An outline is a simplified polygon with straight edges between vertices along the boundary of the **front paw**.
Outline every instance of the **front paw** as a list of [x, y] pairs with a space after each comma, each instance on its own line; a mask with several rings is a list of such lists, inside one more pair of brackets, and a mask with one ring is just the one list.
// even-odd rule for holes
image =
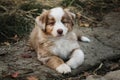
[[57, 71], [60, 73], [67, 74], [65, 73], [70, 73], [71, 72], [71, 68], [66, 64], [62, 64], [56, 68], [56, 72]]

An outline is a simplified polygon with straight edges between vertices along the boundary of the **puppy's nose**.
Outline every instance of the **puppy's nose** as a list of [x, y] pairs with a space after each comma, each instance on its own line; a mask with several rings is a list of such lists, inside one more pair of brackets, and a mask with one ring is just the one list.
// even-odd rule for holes
[[58, 29], [57, 32], [58, 34], [62, 34], [63, 32], [63, 30], [62, 29]]

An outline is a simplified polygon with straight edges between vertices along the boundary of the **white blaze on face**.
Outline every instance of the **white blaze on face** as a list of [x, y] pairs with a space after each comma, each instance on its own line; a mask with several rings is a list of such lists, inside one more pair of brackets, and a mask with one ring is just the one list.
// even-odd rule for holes
[[62, 8], [58, 7], [56, 8], [54, 8], [50, 10], [50, 16], [51, 16], [55, 19], [55, 23], [53, 27], [52, 35], [55, 36], [59, 36], [59, 33], [56, 31], [60, 29], [63, 30], [62, 34], [60, 35], [65, 35], [68, 31], [68, 29], [61, 21], [63, 15], [65, 14]]

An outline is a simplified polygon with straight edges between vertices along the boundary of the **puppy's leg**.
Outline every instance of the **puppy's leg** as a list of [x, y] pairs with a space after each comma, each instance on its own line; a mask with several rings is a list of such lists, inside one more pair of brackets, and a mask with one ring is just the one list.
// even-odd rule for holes
[[71, 72], [71, 68], [66, 64], [64, 62], [62, 59], [54, 55], [50, 52], [44, 48], [40, 47], [37, 49], [37, 57], [39, 61], [40, 61], [47, 66], [59, 72], [60, 73], [65, 73], [63, 74], [70, 73]]
[[73, 69], [77, 68], [79, 66], [83, 63], [84, 59], [84, 54], [82, 50], [78, 49], [77, 49], [76, 50], [75, 49], [70, 57], [70, 59], [65, 63], [68, 65]]
[[71, 72], [71, 68], [66, 64], [64, 62], [62, 59], [56, 56], [51, 56], [48, 60], [46, 64], [48, 66], [53, 69], [54, 69], [60, 73], [65, 73], [63, 74], [70, 73]]

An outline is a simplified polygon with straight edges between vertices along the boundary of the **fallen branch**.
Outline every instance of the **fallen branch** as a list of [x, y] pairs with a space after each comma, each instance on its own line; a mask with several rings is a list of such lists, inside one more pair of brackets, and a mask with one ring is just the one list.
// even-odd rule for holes
[[8, 10], [5, 6], [1, 5], [0, 4], [0, 8], [1, 8], [7, 12]]

